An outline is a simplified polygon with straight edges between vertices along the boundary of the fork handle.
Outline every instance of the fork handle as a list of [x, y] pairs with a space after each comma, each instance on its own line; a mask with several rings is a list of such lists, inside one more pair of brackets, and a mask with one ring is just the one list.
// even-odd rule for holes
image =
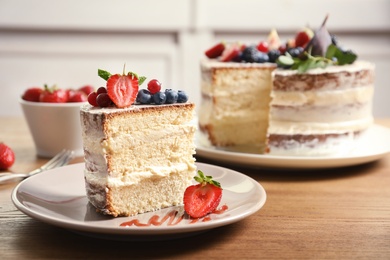
[[5, 181], [17, 178], [22, 178], [26, 177], [26, 174], [20, 173], [17, 173], [13, 174], [8, 174], [1, 176], [0, 177], [0, 183], [5, 182]]

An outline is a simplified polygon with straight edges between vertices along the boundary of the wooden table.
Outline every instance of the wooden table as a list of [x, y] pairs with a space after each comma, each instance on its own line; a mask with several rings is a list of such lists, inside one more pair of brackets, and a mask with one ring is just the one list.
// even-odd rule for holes
[[[265, 206], [255, 214], [239, 222], [182, 239], [157, 242], [122, 242], [86, 237], [64, 229], [46, 224], [25, 215], [16, 209], [10, 198], [11, 192], [17, 183], [0, 185], [0, 259], [125, 259], [139, 258], [154, 259], [158, 258], [187, 259], [256, 259], [390, 259], [390, 154], [376, 162], [352, 167], [326, 170], [290, 171], [282, 171], [259, 169], [247, 169], [240, 167], [229, 167], [246, 174], [261, 183], [267, 193], [267, 200]], [[36, 158], [33, 143], [23, 118], [0, 118], [0, 140], [11, 146], [16, 154], [16, 161], [11, 170], [17, 172], [27, 172], [43, 164], [47, 160]], [[390, 120], [379, 120], [378, 122], [390, 127]], [[72, 163], [81, 162], [83, 158], [77, 158]], [[208, 161], [197, 159], [202, 162]]]

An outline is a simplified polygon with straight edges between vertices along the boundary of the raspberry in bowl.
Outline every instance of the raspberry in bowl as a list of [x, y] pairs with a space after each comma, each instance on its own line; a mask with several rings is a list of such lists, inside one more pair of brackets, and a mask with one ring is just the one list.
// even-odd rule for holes
[[74, 150], [76, 156], [83, 156], [83, 147], [81, 134], [80, 115], [80, 106], [87, 102], [87, 92], [95, 90], [90, 86], [84, 86], [77, 89], [61, 89], [55, 86], [51, 87], [46, 86], [42, 88], [38, 87], [28, 88], [23, 94], [19, 101], [21, 105], [24, 115], [36, 148], [37, 155], [41, 157], [51, 158], [64, 149]]

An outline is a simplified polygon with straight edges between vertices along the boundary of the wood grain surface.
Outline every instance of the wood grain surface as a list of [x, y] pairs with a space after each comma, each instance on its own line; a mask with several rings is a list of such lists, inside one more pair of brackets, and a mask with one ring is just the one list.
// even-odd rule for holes
[[[11, 193], [17, 182], [0, 185], [0, 259], [166, 259], [390, 259], [390, 155], [386, 155], [383, 159], [372, 163], [344, 168], [321, 170], [307, 170], [303, 171], [287, 170], [253, 169], [233, 166], [198, 158], [198, 161], [228, 167], [243, 173], [258, 181], [267, 191], [267, 201], [263, 208], [251, 216], [239, 222], [192, 236], [175, 240], [136, 242], [105, 240], [81, 235], [68, 230], [46, 224], [25, 215], [16, 209], [11, 200]], [[38, 167], [48, 160], [36, 157], [33, 143], [23, 118], [0, 118], [0, 140], [11, 146], [16, 153], [16, 161], [11, 170], [15, 172], [25, 172]], [[382, 124], [390, 127], [390, 120], [377, 120]], [[72, 163], [82, 162], [83, 158], [76, 158]]]

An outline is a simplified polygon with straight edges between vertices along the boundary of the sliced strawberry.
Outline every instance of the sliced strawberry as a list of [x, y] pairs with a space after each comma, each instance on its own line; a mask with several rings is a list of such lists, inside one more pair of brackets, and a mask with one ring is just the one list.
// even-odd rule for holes
[[221, 42], [215, 45], [206, 51], [205, 50], [205, 55], [210, 59], [219, 57], [223, 52], [225, 49], [225, 44]]
[[218, 206], [221, 200], [222, 196], [222, 189], [219, 183], [213, 180], [211, 176], [204, 176], [203, 172], [199, 170], [198, 175], [194, 179], [198, 181], [200, 184], [189, 186], [185, 191], [183, 200], [184, 204], [184, 208], [188, 215], [194, 218], [200, 218], [210, 213], [215, 210]]
[[117, 107], [122, 108], [131, 106], [135, 102], [138, 91], [139, 83], [137, 75], [133, 73], [129, 73], [126, 75], [122, 75], [118, 74], [112, 75], [108, 78], [107, 83], [107, 91], [108, 95]]
[[15, 156], [13, 150], [8, 146], [3, 143], [0, 143], [0, 168], [1, 170], [10, 168], [14, 163], [15, 159]]
[[233, 44], [231, 45], [225, 49], [220, 58], [220, 61], [225, 62], [231, 61], [232, 60], [239, 55], [241, 50], [241, 46], [238, 44]]
[[34, 87], [27, 89], [22, 96], [22, 99], [28, 101], [35, 102], [39, 102], [39, 99], [40, 95], [43, 91], [43, 89], [38, 87]]

